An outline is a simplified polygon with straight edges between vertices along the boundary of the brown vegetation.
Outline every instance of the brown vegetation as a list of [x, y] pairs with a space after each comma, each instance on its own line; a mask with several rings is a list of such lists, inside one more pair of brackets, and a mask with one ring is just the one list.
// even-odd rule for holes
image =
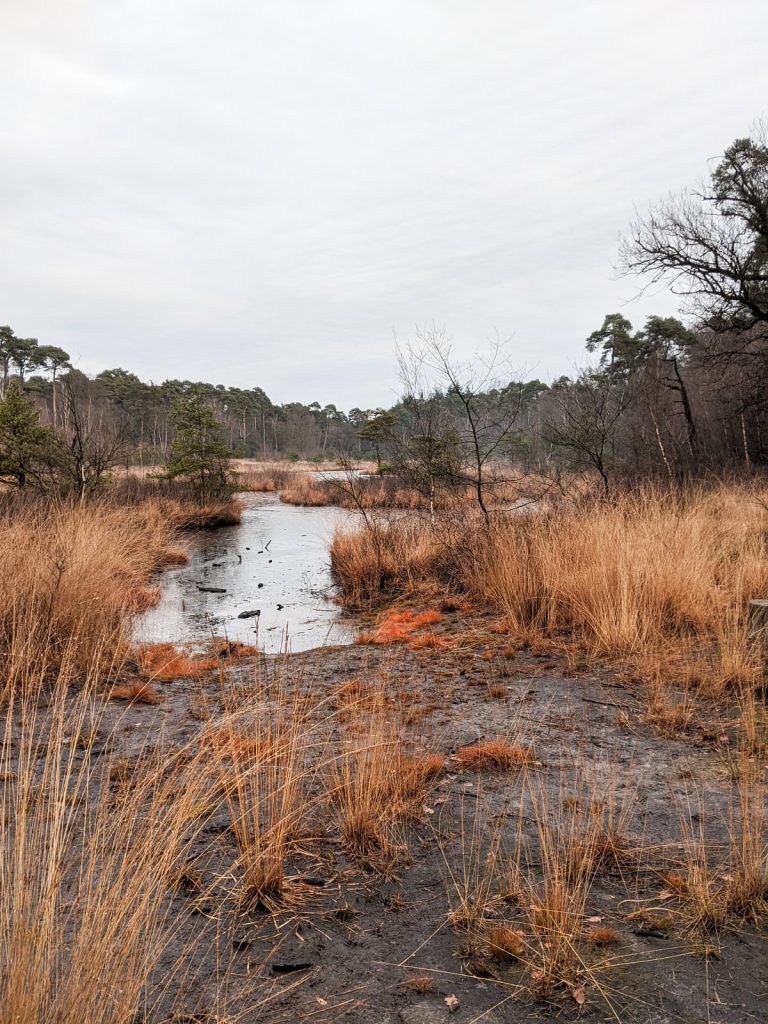
[[630, 660], [645, 672], [693, 680], [698, 688], [714, 697], [729, 689], [754, 685], [759, 675], [759, 653], [747, 638], [745, 615], [749, 598], [768, 592], [768, 492], [747, 484], [671, 493], [649, 487], [609, 502], [594, 498], [494, 519], [489, 527], [467, 515], [461, 525], [454, 520], [436, 522], [410, 518], [337, 531], [332, 544], [332, 564], [345, 601], [352, 606], [450, 589], [497, 609], [503, 616], [503, 630], [520, 642], [561, 636], [582, 645], [593, 655]]
[[387, 873], [391, 871], [405, 852], [402, 831], [402, 823], [417, 815], [432, 781], [442, 771], [444, 758], [430, 755], [414, 757], [408, 750], [403, 729], [383, 690], [379, 690], [374, 700], [343, 722], [338, 754], [332, 758], [326, 771], [328, 799], [338, 818], [342, 841], [362, 865]]
[[6, 1021], [114, 1024], [135, 1018], [150, 973], [172, 937], [177, 922], [170, 922], [167, 894], [194, 833], [192, 807], [200, 795], [203, 778], [193, 758], [169, 755], [159, 771], [148, 762], [138, 765], [131, 784], [117, 801], [112, 796], [109, 773], [100, 779], [90, 770], [91, 760], [68, 753], [67, 736], [93, 728], [94, 686], [99, 682], [100, 666], [98, 660], [73, 699], [61, 687], [46, 704], [45, 716], [38, 710], [43, 678], [38, 676], [23, 697], [11, 696], [5, 707], [0, 765], [4, 782], [0, 790], [0, 812], [4, 824], [0, 855], [0, 1016]]
[[111, 699], [126, 700], [132, 703], [137, 702], [151, 704], [157, 704], [161, 702], [161, 699], [157, 692], [148, 682], [138, 680], [128, 683], [120, 684], [113, 687], [110, 693]]
[[464, 747], [458, 750], [454, 756], [454, 760], [463, 768], [480, 770], [503, 771], [521, 767], [533, 763], [533, 755], [530, 748], [503, 740], [493, 740]]
[[308, 740], [303, 716], [290, 702], [280, 701], [270, 707], [268, 715], [254, 716], [252, 708], [238, 715], [214, 733], [214, 770], [230, 811], [233, 832], [239, 853], [237, 867], [243, 881], [238, 903], [245, 908], [273, 907], [284, 898], [286, 865], [305, 829], [308, 811], [311, 805], [307, 792], [307, 771], [303, 764], [303, 757]]
[[427, 639], [432, 635], [422, 633], [442, 620], [442, 614], [434, 610], [428, 610], [418, 613], [410, 609], [400, 611], [391, 611], [386, 613], [374, 630], [361, 633], [359, 637], [359, 642], [365, 644], [384, 644], [402, 641], [418, 642]]
[[127, 650], [125, 627], [133, 611], [155, 599], [155, 591], [147, 585], [152, 577], [168, 560], [174, 540], [174, 530], [160, 510], [152, 505], [120, 510], [103, 501], [85, 504], [23, 503], [9, 501], [0, 524], [0, 656], [3, 660], [6, 688], [41, 670], [57, 670], [69, 677], [92, 670], [96, 663], [106, 668], [119, 662]]
[[236, 498], [226, 497], [219, 500], [202, 500], [194, 488], [183, 482], [164, 480], [158, 476], [132, 471], [116, 478], [109, 486], [105, 494], [106, 499], [115, 505], [136, 507], [151, 505], [166, 519], [170, 527], [178, 531], [202, 529], [214, 529], [222, 526], [237, 525], [241, 520], [241, 508]]
[[[294, 865], [333, 852], [368, 871], [391, 876], [415, 848], [409, 826], [435, 812], [451, 791], [429, 800], [448, 763], [424, 738], [413, 739], [411, 701], [377, 679], [350, 677], [322, 696], [273, 675], [261, 686], [262, 659], [253, 662], [254, 680], [221, 672], [255, 651], [222, 641], [197, 654], [172, 644], [144, 645], [133, 653], [139, 678], [126, 677], [126, 624], [159, 567], [181, 558], [159, 506], [147, 502], [119, 510], [100, 502], [74, 506], [15, 506], [0, 527], [0, 637], [8, 679], [1, 806], [6, 832], [0, 868], [11, 884], [0, 887], [0, 991], [10, 1019], [30, 1023], [55, 1017], [68, 1024], [84, 1017], [105, 1024], [134, 1019], [159, 952], [169, 944], [168, 894], [183, 891], [196, 901], [213, 897], [203, 871], [185, 862], [189, 841], [212, 810], [224, 815], [231, 857], [215, 881], [237, 913], [263, 908], [276, 913], [307, 897]], [[396, 592], [428, 596], [429, 606], [384, 613], [368, 642], [436, 643], [466, 596], [489, 603], [504, 617], [495, 644], [531, 645], [546, 655], [555, 642], [634, 662], [647, 674], [648, 714], [675, 733], [688, 727], [687, 695], [703, 693], [737, 709], [723, 728], [742, 730], [722, 766], [732, 780], [732, 805], [725, 835], [713, 842], [701, 809], [681, 808], [679, 837], [644, 855], [662, 884], [666, 917], [646, 910], [643, 920], [707, 942], [762, 917], [768, 908], [768, 862], [760, 759], [765, 753], [765, 725], [755, 693], [761, 665], [744, 629], [745, 600], [768, 582], [765, 511], [758, 490], [742, 487], [671, 497], [652, 492], [555, 511], [542, 510], [493, 524], [395, 521], [377, 536], [340, 534], [333, 545], [355, 600], [376, 600]], [[595, 881], [639, 872], [642, 848], [631, 836], [632, 797], [619, 802], [609, 768], [590, 784], [548, 793], [547, 766], [534, 763], [533, 734], [460, 745], [452, 760], [465, 770], [512, 772], [503, 785], [520, 789], [520, 832], [507, 838], [481, 815], [478, 778], [464, 794], [476, 809], [471, 827], [438, 832], [448, 870], [449, 920], [461, 934], [462, 948], [492, 959], [491, 971], [518, 971], [530, 991], [548, 1000], [559, 994], [580, 1001], [619, 933], [586, 910]], [[89, 767], [100, 731], [92, 716], [98, 690], [129, 705], [158, 702], [155, 681], [201, 678], [217, 670], [221, 697], [190, 749], [161, 752], [130, 765], [106, 752], [102, 775]], [[105, 1009], [103, 978], [119, 986], [119, 1006]], [[54, 678], [80, 682], [81, 692], [56, 688], [42, 728]], [[523, 803], [534, 834], [523, 834]]]

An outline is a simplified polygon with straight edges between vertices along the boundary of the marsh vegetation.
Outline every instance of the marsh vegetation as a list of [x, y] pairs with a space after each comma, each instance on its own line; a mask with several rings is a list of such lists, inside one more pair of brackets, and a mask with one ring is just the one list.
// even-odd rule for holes
[[[723, 218], [711, 242], [740, 257], [708, 269], [685, 261], [684, 238], [709, 228], [692, 205], [665, 209], [635, 231], [624, 258], [683, 282], [701, 300], [693, 326], [651, 317], [640, 332], [614, 314], [587, 340], [598, 364], [552, 386], [513, 379], [500, 344], [470, 365], [459, 363], [440, 329], [426, 329], [400, 355], [403, 399], [391, 410], [276, 409], [261, 392], [222, 391], [184, 381], [149, 386], [116, 369], [91, 381], [67, 367], [68, 356], [3, 329], [0, 413], [0, 719], [0, 1024], [357, 1020], [361, 1021], [530, 1020], [594, 1012], [621, 1021], [714, 1019], [753, 1022], [762, 1010], [759, 981], [768, 911], [766, 633], [749, 602], [768, 597], [765, 347], [764, 222], [743, 213], [747, 202], [765, 202], [765, 139], [734, 142], [711, 178], [708, 200]], [[189, 646], [177, 636], [136, 640], [135, 616], [160, 602], [167, 568], [185, 564], [192, 530], [240, 523], [242, 491], [271, 493], [305, 517], [330, 504], [348, 510], [328, 543], [337, 602], [354, 618], [354, 644], [274, 654], [220, 630]], [[326, 457], [336, 447], [332, 471], [321, 473], [297, 456]], [[755, 186], [745, 196], [740, 167]]]

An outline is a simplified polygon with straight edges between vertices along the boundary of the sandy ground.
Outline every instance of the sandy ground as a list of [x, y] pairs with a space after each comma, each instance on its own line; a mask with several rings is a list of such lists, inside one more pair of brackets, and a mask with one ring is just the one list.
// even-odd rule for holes
[[[720, 726], [701, 721], [686, 737], [664, 740], [640, 723], [642, 696], [610, 674], [581, 674], [565, 661], [525, 652], [503, 655], [501, 640], [494, 648], [455, 652], [362, 646], [308, 652], [283, 659], [261, 659], [236, 669], [236, 684], [248, 689], [256, 673], [288, 675], [305, 690], [327, 695], [346, 680], [383, 681], [394, 695], [409, 694], [409, 731], [415, 747], [444, 752], [446, 764], [419, 817], [404, 833], [409, 853], [387, 879], [363, 868], [344, 853], [332, 830], [316, 853], [293, 863], [296, 899], [276, 914], [241, 912], [231, 899], [234, 846], [226, 813], [217, 811], [207, 822], [194, 851], [195, 868], [205, 878], [204, 895], [180, 890], [173, 900], [179, 929], [158, 967], [156, 980], [160, 985], [171, 961], [182, 953], [188, 968], [146, 1020], [275, 1022], [348, 1020], [368, 1024], [423, 1024], [451, 1020], [460, 1024], [540, 1021], [556, 1017], [647, 1022], [754, 1022], [766, 1020], [768, 965], [765, 932], [752, 925], [722, 936], [718, 953], [704, 958], [681, 929], [656, 929], [629, 916], [642, 907], [673, 907], [660, 872], [673, 863], [682, 809], [687, 808], [715, 841], [724, 840], [731, 792]], [[567, 991], [545, 1004], [531, 997], [521, 965], [494, 962], [447, 919], [456, 882], [473, 858], [481, 860], [495, 843], [505, 856], [521, 845], [535, 850], [536, 824], [531, 795], [547, 802], [549, 816], [562, 816], [564, 804], [577, 798], [586, 779], [605, 800], [625, 809], [630, 856], [620, 865], [609, 865], [597, 872], [584, 916], [616, 928], [621, 943], [607, 950], [583, 947], [595, 977], [584, 980], [585, 1004], [580, 1007]], [[215, 713], [222, 692], [215, 678], [203, 682], [176, 681], [158, 686], [165, 700], [157, 706], [109, 703], [103, 729], [114, 732], [115, 753], [130, 759], [147, 746], [177, 747], [192, 739], [206, 715]], [[465, 744], [502, 737], [532, 745], [536, 763], [525, 773], [488, 774], [460, 770], [450, 756]], [[522, 927], [521, 909], [512, 903], [487, 911]], [[415, 975], [431, 978], [431, 992], [415, 992], [405, 984]]]

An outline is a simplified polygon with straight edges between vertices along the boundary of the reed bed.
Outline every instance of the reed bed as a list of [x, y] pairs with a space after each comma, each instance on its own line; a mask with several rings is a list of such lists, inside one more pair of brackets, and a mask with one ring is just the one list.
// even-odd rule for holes
[[222, 526], [237, 525], [241, 520], [241, 506], [234, 496], [225, 493], [221, 498], [202, 500], [194, 487], [185, 481], [167, 481], [154, 474], [140, 475], [132, 472], [118, 477], [111, 481], [104, 495], [105, 499], [118, 506], [138, 507], [149, 504], [155, 507], [175, 530], [215, 529]]
[[178, 548], [175, 531], [161, 509], [151, 503], [133, 508], [117, 508], [106, 501], [76, 504], [50, 502], [8, 505], [0, 524], [0, 661], [5, 690], [41, 672], [64, 671], [74, 675], [92, 672], [96, 662], [105, 670], [121, 661], [127, 651], [126, 625], [132, 614], [156, 600], [159, 593], [152, 584], [153, 575], [165, 565], [186, 557]]
[[685, 674], [715, 694], [727, 688], [755, 682], [760, 669], [758, 650], [748, 642], [746, 616], [749, 599], [768, 594], [768, 490], [755, 486], [724, 486], [673, 493], [649, 487], [625, 494], [610, 503], [596, 498], [494, 518], [487, 524], [468, 511], [462, 524], [454, 517], [448, 522], [411, 517], [339, 529], [332, 543], [332, 563], [344, 600], [353, 607], [420, 593], [456, 590], [500, 612], [503, 629], [522, 641], [556, 637], [581, 643], [595, 655], [631, 660], [649, 671], [662, 665], [673, 674]]

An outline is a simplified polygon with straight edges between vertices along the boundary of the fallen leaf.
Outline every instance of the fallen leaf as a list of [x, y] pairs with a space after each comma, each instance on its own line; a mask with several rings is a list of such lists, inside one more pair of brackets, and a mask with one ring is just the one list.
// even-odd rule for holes
[[459, 1007], [459, 1001], [455, 995], [451, 994], [445, 997], [444, 1001], [447, 1006], [450, 1013], [453, 1013], [457, 1011]]
[[578, 987], [571, 990], [571, 994], [575, 1002], [580, 1006], [584, 1005], [586, 1000], [586, 996], [583, 987]]
[[587, 922], [592, 923], [599, 923], [603, 921], [603, 916], [592, 916], [586, 918]]

